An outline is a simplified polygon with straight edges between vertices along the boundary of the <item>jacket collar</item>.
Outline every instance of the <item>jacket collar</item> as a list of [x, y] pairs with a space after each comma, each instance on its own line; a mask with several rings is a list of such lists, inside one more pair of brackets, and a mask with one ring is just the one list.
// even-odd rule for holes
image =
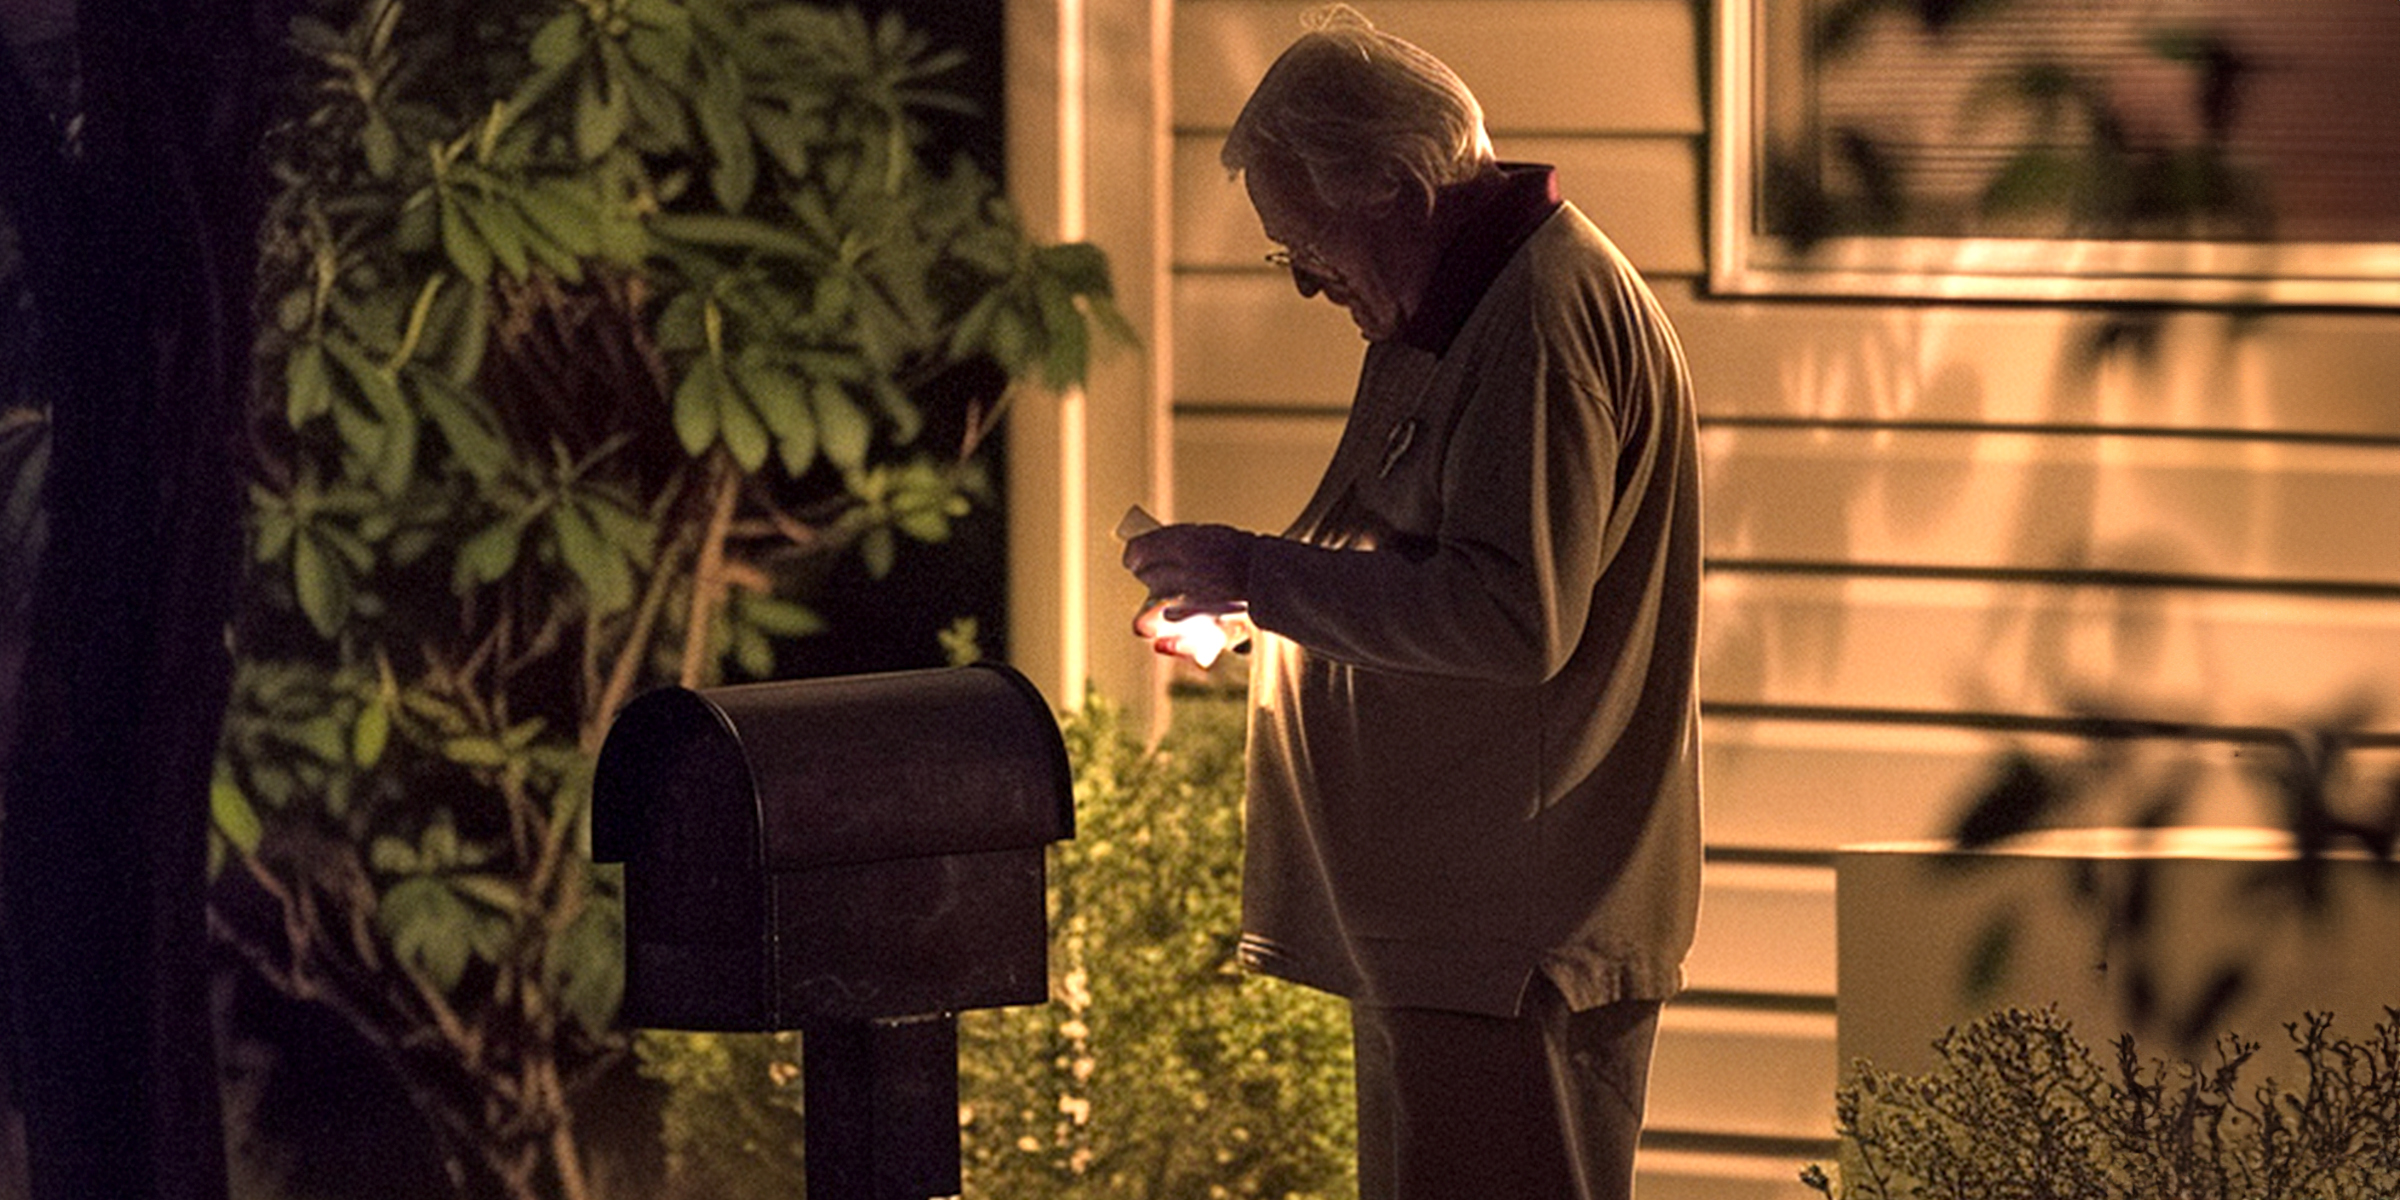
[[1562, 204], [1554, 168], [1544, 164], [1502, 163], [1498, 177], [1465, 185], [1444, 199], [1463, 205], [1454, 234], [1440, 252], [1424, 298], [1398, 331], [1400, 341], [1437, 356], [1444, 354], [1480, 300], [1519, 248]]

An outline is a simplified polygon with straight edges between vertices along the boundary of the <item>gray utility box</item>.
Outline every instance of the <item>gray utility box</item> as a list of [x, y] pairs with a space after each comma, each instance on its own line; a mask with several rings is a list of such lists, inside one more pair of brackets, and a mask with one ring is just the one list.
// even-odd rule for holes
[[729, 1031], [802, 1030], [810, 1198], [912, 1199], [958, 1191], [954, 1013], [964, 1009], [1040, 1003], [1047, 999], [1045, 847], [1073, 835], [1071, 776], [1056, 719], [1039, 692], [1012, 668], [981, 666], [644, 694], [619, 713], [598, 759], [593, 814], [594, 860], [624, 863], [627, 965], [622, 1021], [636, 1027]]

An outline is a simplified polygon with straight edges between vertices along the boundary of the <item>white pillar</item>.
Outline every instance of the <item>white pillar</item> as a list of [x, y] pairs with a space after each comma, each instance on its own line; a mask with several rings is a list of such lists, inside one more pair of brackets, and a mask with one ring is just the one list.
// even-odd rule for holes
[[1169, 36], [1172, 0], [1006, 0], [1006, 70], [1009, 191], [1033, 235], [1048, 241], [1093, 241], [1110, 257], [1118, 305], [1144, 341], [1141, 347], [1101, 346], [1086, 386], [1065, 396], [1027, 395], [1009, 420], [1010, 659], [1062, 708], [1078, 704], [1086, 681], [1146, 721], [1164, 713], [1164, 667], [1129, 630], [1142, 589], [1121, 570], [1112, 530], [1127, 506], [1139, 502], [1163, 518], [1171, 516], [1169, 257]]

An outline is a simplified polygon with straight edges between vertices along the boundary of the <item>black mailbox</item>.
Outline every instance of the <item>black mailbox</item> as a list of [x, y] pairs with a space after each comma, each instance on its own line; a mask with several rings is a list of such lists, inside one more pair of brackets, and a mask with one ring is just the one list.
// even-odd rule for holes
[[1071, 775], [1054, 715], [1036, 688], [1011, 668], [983, 666], [648, 693], [620, 712], [601, 751], [594, 785], [593, 858], [625, 864], [626, 956], [625, 1024], [659, 1029], [802, 1031], [811, 1196], [943, 1196], [958, 1190], [954, 1013], [963, 1009], [1039, 1003], [1047, 998], [1044, 848], [1073, 834]]

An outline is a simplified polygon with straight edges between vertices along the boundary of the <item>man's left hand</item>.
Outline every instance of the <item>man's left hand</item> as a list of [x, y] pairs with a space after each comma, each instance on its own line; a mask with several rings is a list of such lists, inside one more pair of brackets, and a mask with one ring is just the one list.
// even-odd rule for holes
[[1220, 610], [1242, 604], [1248, 600], [1250, 552], [1260, 536], [1218, 524], [1179, 524], [1166, 526], [1127, 541], [1121, 560], [1155, 598], [1176, 601], [1167, 614], [1171, 619], [1190, 611]]

